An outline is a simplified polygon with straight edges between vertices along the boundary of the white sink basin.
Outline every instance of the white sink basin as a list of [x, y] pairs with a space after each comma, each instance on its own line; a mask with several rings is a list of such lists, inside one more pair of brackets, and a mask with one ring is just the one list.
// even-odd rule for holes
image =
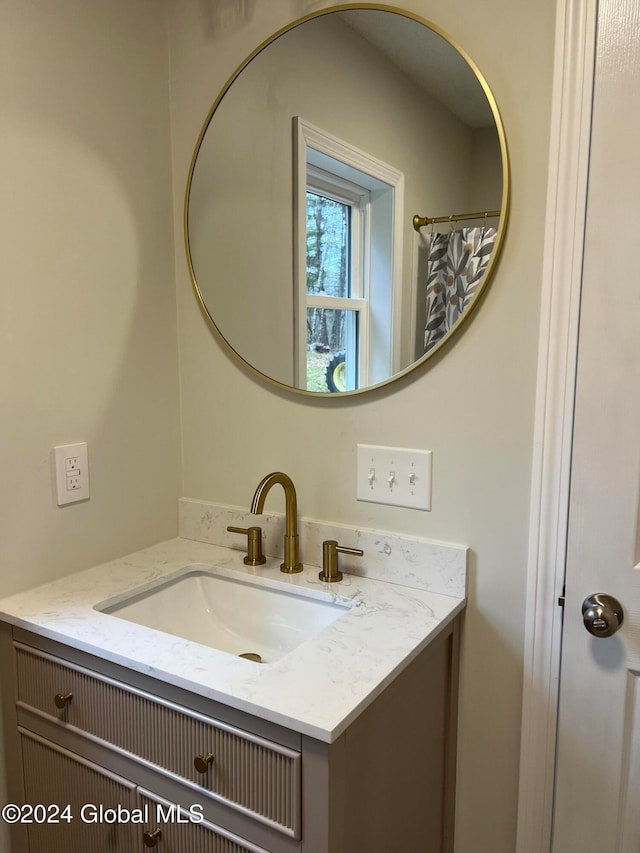
[[194, 568], [161, 584], [137, 590], [116, 603], [104, 602], [96, 606], [97, 610], [132, 622], [239, 656], [265, 663], [273, 662], [315, 635], [350, 609], [350, 603], [340, 604], [292, 591], [270, 588], [243, 578], [237, 579]]

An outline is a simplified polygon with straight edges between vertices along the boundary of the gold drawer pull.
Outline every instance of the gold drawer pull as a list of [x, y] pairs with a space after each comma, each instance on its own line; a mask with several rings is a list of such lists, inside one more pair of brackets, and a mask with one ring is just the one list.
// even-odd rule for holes
[[65, 694], [59, 693], [54, 696], [54, 702], [57, 708], [61, 709], [65, 708], [68, 702], [70, 702], [73, 697], [72, 691]]
[[161, 839], [161, 830], [162, 829], [158, 828], [151, 832], [144, 832], [143, 837], [143, 842], [146, 847], [152, 848], [156, 846], [158, 841]]
[[209, 767], [214, 761], [214, 756], [210, 751], [206, 755], [202, 756], [196, 756], [194, 760], [194, 764], [195, 768], [198, 772], [203, 774], [206, 773]]

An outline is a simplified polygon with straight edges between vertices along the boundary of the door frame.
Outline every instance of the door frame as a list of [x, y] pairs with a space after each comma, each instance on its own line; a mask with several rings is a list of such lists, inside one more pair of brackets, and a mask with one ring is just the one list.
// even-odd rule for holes
[[562, 609], [558, 603], [564, 584], [579, 316], [595, 57], [597, 0], [558, 0], [557, 8], [546, 216], [539, 341], [530, 514], [524, 660], [524, 675], [517, 840], [516, 853], [549, 853], [551, 842], [562, 620]]

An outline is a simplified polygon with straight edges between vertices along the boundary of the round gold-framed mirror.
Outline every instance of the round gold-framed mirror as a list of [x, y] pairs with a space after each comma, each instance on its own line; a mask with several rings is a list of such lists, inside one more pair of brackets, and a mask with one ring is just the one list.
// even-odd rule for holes
[[475, 308], [495, 269], [506, 231], [509, 199], [509, 166], [505, 132], [493, 93], [468, 54], [434, 24], [404, 10], [373, 2], [333, 5], [295, 21], [261, 44], [236, 70], [214, 102], [198, 138], [188, 176], [184, 222], [189, 269], [201, 307], [222, 342], [248, 369], [280, 387], [313, 396], [354, 394], [386, 384], [416, 368], [446, 344]]

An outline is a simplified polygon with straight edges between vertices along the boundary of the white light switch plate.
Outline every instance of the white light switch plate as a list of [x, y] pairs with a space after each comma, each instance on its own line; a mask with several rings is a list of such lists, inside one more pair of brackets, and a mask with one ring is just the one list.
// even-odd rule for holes
[[86, 441], [79, 443], [53, 447], [55, 470], [56, 501], [59, 506], [86, 500], [90, 497], [89, 487], [88, 450]]
[[427, 510], [431, 510], [432, 451], [367, 445], [357, 445], [357, 500]]

